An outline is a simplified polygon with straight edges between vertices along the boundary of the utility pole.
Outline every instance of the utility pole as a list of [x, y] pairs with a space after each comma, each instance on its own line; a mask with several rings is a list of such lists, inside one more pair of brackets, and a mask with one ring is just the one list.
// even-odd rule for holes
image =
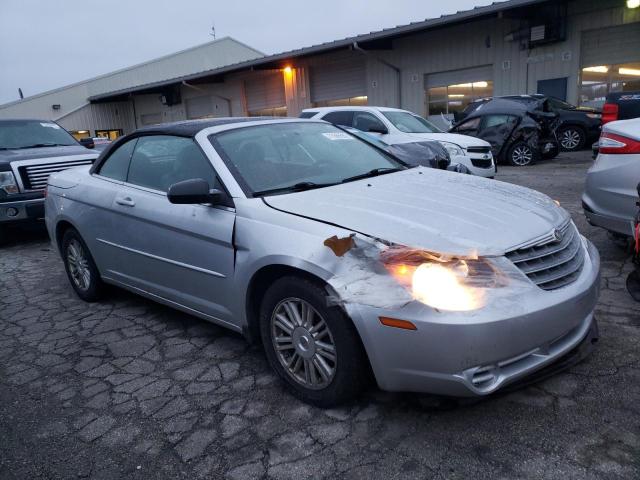
[[214, 41], [216, 38], [215, 23], [213, 23], [211, 28], [211, 32], [208, 34], [214, 38]]

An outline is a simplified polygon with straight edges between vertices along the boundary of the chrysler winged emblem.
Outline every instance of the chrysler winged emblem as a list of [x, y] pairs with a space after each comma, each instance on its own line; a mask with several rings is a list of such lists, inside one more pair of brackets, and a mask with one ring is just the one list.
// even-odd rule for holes
[[555, 229], [553, 233], [554, 239], [557, 242], [561, 242], [563, 238], [563, 234], [562, 233], [559, 229]]

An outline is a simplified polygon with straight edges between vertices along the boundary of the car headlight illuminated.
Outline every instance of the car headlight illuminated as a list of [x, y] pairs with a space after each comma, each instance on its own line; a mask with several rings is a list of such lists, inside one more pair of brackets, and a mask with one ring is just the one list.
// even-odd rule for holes
[[460, 258], [445, 259], [428, 252], [392, 247], [381, 254], [381, 259], [386, 268], [397, 281], [411, 292], [414, 299], [439, 310], [452, 311], [472, 311], [483, 307], [486, 303], [486, 294], [488, 289], [502, 287], [507, 284], [507, 278], [490, 263], [486, 259], [476, 258], [458, 259]]
[[0, 189], [5, 191], [8, 194], [14, 194], [19, 192], [15, 177], [12, 172], [8, 171], [3, 171], [5, 172], [0, 172]]
[[444, 141], [440, 141], [441, 145], [446, 149], [450, 156], [464, 156], [465, 154], [461, 147], [453, 143]]

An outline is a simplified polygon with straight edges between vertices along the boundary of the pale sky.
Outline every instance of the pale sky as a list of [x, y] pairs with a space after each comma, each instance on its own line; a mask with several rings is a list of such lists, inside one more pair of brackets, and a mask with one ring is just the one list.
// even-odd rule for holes
[[142, 62], [212, 40], [210, 34], [211, 26], [215, 23], [217, 37], [230, 36], [268, 54], [276, 53], [451, 13], [489, 4], [492, 0], [449, 0], [445, 2], [428, 0], [202, 0], [85, 0], [81, 1], [59, 0], [0, 0], [0, 104], [18, 99], [18, 86], [28, 96]]

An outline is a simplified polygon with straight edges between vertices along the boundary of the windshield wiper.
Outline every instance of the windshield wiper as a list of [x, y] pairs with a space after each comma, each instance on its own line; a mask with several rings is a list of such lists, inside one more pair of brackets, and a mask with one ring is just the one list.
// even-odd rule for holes
[[47, 143], [46, 143], [37, 143], [35, 144], [17, 147], [15, 147], [15, 149], [19, 149], [38, 148], [50, 147], [59, 146], [70, 146], [70, 144]]
[[383, 174], [392, 173], [404, 170], [406, 170], [402, 168], [390, 167], [379, 168], [373, 169], [365, 173], [345, 178], [340, 182], [342, 183], [378, 176]]
[[309, 190], [313, 189], [326, 187], [336, 185], [336, 183], [318, 183], [306, 181], [304, 182], [300, 182], [293, 185], [288, 186], [269, 189], [253, 192], [253, 197], [261, 196], [269, 194], [281, 193], [288, 192], [296, 192]]

